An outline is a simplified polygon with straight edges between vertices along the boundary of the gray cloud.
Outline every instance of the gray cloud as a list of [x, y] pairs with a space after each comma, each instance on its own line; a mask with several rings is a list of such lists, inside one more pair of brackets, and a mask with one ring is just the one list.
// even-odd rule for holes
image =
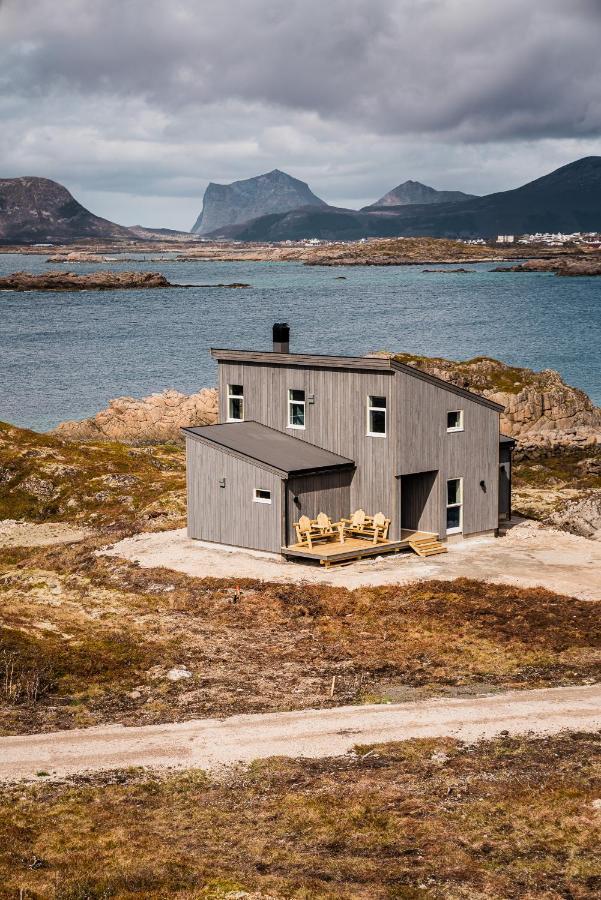
[[597, 0], [553, 0], [527, 5], [520, 0], [488, 5], [478, 0], [299, 0], [283, 5], [280, 0], [169, 0], [107, 0], [93, 4], [86, 0], [6, 0], [0, 7], [0, 147], [5, 175], [27, 172], [58, 178], [96, 201], [96, 210], [117, 219], [136, 220], [136, 196], [145, 215], [153, 215], [149, 198], [156, 197], [156, 214], [164, 216], [173, 200], [173, 219], [186, 226], [208, 180], [232, 180], [277, 166], [291, 171], [333, 202], [367, 202], [407, 176], [433, 181], [435, 186], [480, 191], [509, 187], [585, 153], [598, 152], [601, 129], [600, 65], [601, 5]]

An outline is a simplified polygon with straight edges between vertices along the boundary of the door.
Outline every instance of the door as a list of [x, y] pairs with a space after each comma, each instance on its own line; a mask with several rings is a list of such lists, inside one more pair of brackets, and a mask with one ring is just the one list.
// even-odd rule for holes
[[439, 512], [435, 488], [438, 470], [429, 471], [400, 476], [400, 490], [401, 530], [439, 532]]

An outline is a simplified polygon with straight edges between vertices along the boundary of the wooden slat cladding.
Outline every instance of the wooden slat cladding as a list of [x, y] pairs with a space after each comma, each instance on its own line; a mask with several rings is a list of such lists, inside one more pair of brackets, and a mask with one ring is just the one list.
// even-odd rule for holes
[[[189, 436], [186, 440], [188, 505], [188, 535], [192, 538], [254, 549], [279, 552], [282, 544], [282, 501], [281, 478], [276, 474]], [[271, 504], [252, 501], [255, 488], [271, 491]], [[220, 481], [225, 477], [225, 487], [220, 487]]]
[[[228, 384], [241, 384], [244, 388], [246, 420], [254, 420], [354, 460], [357, 467], [349, 487], [349, 512], [362, 506], [370, 515], [382, 510], [392, 520], [390, 536], [393, 540], [400, 534], [402, 495], [401, 475], [428, 472], [437, 472], [426, 508], [420, 518], [419, 527], [446, 536], [446, 481], [451, 478], [463, 478], [463, 534], [495, 530], [498, 523], [499, 409], [439, 381], [417, 377], [403, 367], [378, 365], [379, 371], [365, 371], [339, 366], [300, 364], [297, 356], [292, 364], [274, 364], [278, 355], [289, 361], [286, 354], [256, 354], [256, 360], [245, 352], [239, 361], [221, 361], [219, 367], [220, 422], [227, 418], [226, 399]], [[385, 397], [387, 402], [387, 437], [367, 436], [367, 404], [369, 396]], [[306, 428], [288, 429], [288, 389], [304, 389], [306, 398]], [[447, 432], [447, 412], [463, 409], [463, 431]], [[384, 360], [366, 360], [380, 364]]]
[[[459, 398], [451, 392], [399, 372], [397, 376], [400, 428], [397, 434], [399, 474], [403, 475], [436, 470], [438, 474], [429, 508], [432, 518], [419, 523], [420, 528], [435, 531], [444, 537], [446, 530], [446, 479], [463, 478], [463, 534], [469, 534], [494, 530], [498, 525], [499, 412], [471, 400]], [[463, 409], [463, 431], [447, 432], [447, 412]]]
[[[259, 363], [220, 363], [219, 373], [220, 422], [227, 418], [226, 397], [228, 384], [243, 384], [244, 390], [246, 419], [260, 422], [353, 460], [357, 467], [350, 486], [350, 511], [362, 505], [370, 515], [382, 510], [393, 522], [391, 537], [397, 535], [400, 521], [396, 507], [396, 442], [393, 436], [399, 429], [395, 373], [392, 369], [382, 372], [361, 372], [342, 369], [270, 365]], [[367, 437], [367, 403], [369, 395], [387, 398], [387, 437]], [[306, 398], [306, 429], [288, 429], [288, 389], [304, 389]]]
[[350, 504], [350, 488], [353, 476], [353, 470], [347, 470], [290, 478], [287, 483], [287, 501], [288, 517], [287, 544], [294, 544], [297, 539], [292, 525], [301, 515], [305, 515], [312, 519], [316, 518], [319, 512], [324, 512], [334, 521], [338, 521], [349, 514]]

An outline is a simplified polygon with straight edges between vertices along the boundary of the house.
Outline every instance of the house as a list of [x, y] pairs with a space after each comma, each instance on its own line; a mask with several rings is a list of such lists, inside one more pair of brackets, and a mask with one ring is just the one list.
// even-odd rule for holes
[[399, 542], [407, 530], [429, 532], [444, 541], [497, 532], [500, 518], [510, 514], [511, 457], [512, 439], [501, 439], [499, 428], [500, 404], [390, 358], [332, 356], [290, 353], [288, 325], [275, 325], [272, 352], [225, 349], [210, 350], [218, 364], [219, 422], [215, 425], [184, 429], [187, 449], [188, 533], [191, 538], [278, 553], [295, 542], [293, 524], [303, 514], [313, 518], [322, 510], [335, 520], [362, 508], [372, 515], [381, 510], [391, 521], [389, 540]]

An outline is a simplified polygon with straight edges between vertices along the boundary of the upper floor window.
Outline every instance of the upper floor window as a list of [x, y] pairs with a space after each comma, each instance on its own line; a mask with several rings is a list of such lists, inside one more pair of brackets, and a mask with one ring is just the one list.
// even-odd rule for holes
[[372, 436], [385, 437], [387, 432], [386, 425], [386, 418], [387, 414], [386, 403], [386, 398], [381, 396], [368, 396], [367, 425], [367, 432], [368, 436]]
[[288, 427], [301, 429], [305, 429], [305, 390], [289, 389], [288, 394]]
[[228, 385], [227, 400], [227, 421], [244, 421], [244, 406], [243, 385]]
[[456, 432], [464, 430], [463, 415], [463, 410], [447, 411], [447, 432]]

